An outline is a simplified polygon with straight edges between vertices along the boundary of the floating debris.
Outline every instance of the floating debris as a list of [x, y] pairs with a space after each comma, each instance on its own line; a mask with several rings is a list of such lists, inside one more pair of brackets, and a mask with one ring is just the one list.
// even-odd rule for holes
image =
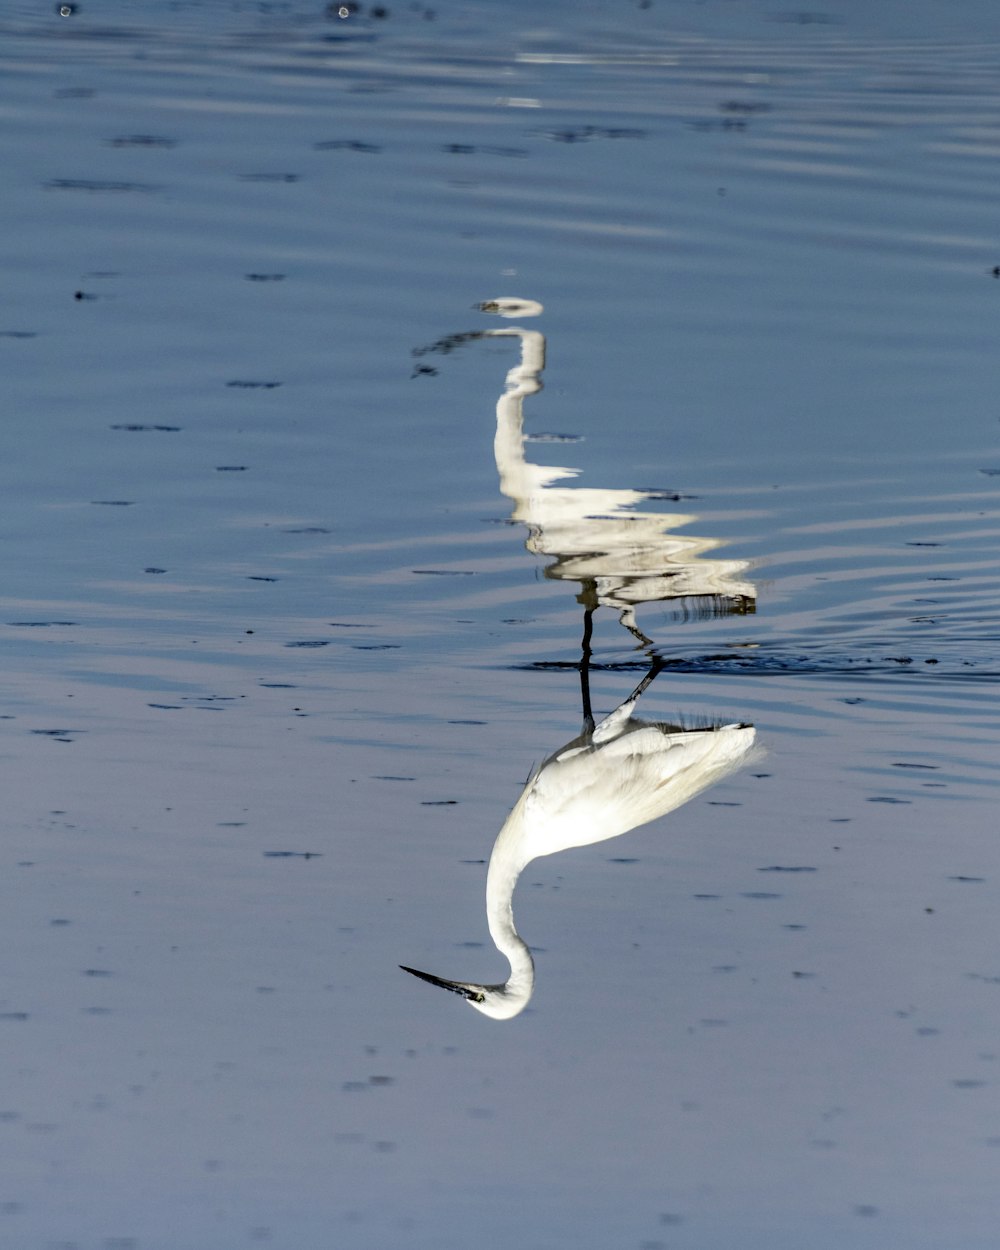
[[319, 151], [345, 150], [367, 154], [378, 154], [382, 149], [380, 145], [357, 140], [341, 139], [313, 143], [313, 149]]
[[272, 172], [262, 172], [237, 175], [240, 181], [266, 183], [280, 183], [289, 184], [299, 181], [300, 175], [292, 173]]
[[479, 153], [511, 158], [526, 158], [529, 154], [528, 149], [491, 145], [480, 145], [461, 143], [447, 143], [440, 146], [443, 152], [454, 155], [471, 155]]
[[127, 181], [87, 179], [78, 179], [60, 178], [47, 181], [43, 185], [46, 190], [127, 193], [150, 193], [162, 190], [161, 185]]
[[164, 136], [145, 134], [136, 134], [117, 137], [107, 141], [112, 147], [128, 147], [159, 148], [164, 149], [176, 147], [176, 140]]
[[178, 432], [183, 428], [179, 426], [157, 424], [117, 423], [108, 427], [113, 430], [132, 432]]
[[599, 139], [641, 139], [646, 137], [647, 131], [636, 128], [614, 127], [612, 128], [586, 125], [577, 127], [569, 127], [551, 130], [535, 131], [542, 136], [553, 141], [567, 144], [583, 142]]

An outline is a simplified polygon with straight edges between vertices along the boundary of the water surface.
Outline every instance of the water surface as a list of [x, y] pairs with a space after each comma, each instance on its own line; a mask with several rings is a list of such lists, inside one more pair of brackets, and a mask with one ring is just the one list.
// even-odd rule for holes
[[[987, 1247], [995, 1243], [1000, 1132], [997, 820], [998, 440], [996, 157], [1000, 148], [1000, 27], [993, 6], [670, 4], [364, 6], [343, 19], [319, 6], [90, 2], [69, 13], [13, 2], [2, 16], [2, 455], [4, 839], [0, 1243], [21, 1248], [239, 1246], [561, 1247]], [[664, 668], [642, 699], [650, 721], [753, 725], [767, 756], [644, 829], [530, 863], [517, 889], [516, 916], [537, 964], [535, 996], [515, 1021], [493, 1021], [397, 970], [400, 963], [489, 984], [507, 975], [484, 922], [485, 861], [531, 767], [580, 732], [581, 581], [559, 574], [497, 475], [496, 404], [521, 348], [479, 304], [503, 295], [543, 303], [544, 388], [524, 399], [527, 462], [576, 471], [558, 486], [606, 493], [728, 567], [731, 612], [704, 595], [642, 598], [631, 634], [608, 599], [594, 612], [589, 690], [598, 716], [617, 706], [657, 655]]]

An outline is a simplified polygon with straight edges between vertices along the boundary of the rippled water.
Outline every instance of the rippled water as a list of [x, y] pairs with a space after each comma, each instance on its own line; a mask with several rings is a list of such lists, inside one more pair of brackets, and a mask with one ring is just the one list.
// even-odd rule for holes
[[[2, 377], [4, 839], [0, 1246], [33, 1247], [558, 1247], [986, 1247], [996, 1244], [1000, 1134], [997, 841], [1000, 433], [998, 429], [996, 159], [1000, 151], [1000, 24], [993, 5], [833, 4], [821, 11], [723, 3], [351, 6], [85, 2], [41, 8], [15, 0], [0, 14]], [[600, 719], [657, 663], [639, 714], [675, 728], [752, 724], [765, 755], [653, 824], [527, 865], [513, 906], [537, 979], [523, 1014], [497, 1022], [397, 970], [400, 963], [480, 986], [507, 976], [486, 928], [485, 865], [531, 768], [579, 734], [585, 607], [592, 606], [588, 693]], [[544, 335], [543, 387], [522, 395], [525, 439], [494, 450], [499, 400], [527, 342], [505, 326]], [[542, 303], [542, 315], [500, 321], [477, 305], [507, 295]]]

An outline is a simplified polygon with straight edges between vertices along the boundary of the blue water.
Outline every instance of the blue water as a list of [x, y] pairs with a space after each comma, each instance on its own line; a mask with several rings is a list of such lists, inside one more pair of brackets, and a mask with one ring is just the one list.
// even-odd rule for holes
[[[318, 5], [81, 2], [69, 15], [16, 0], [0, 13], [0, 228], [2, 754], [6, 821], [0, 907], [6, 973], [0, 995], [0, 1245], [26, 1250], [197, 1247], [568, 1247], [969, 1250], [995, 1245], [1000, 1124], [996, 939], [1000, 461], [995, 163], [1000, 149], [1000, 22], [991, 4], [827, 4], [822, 11], [721, 3], [364, 6], [342, 18]], [[765, 756], [689, 805], [624, 838], [531, 863], [514, 900], [518, 927], [535, 950], [537, 991], [519, 1019], [497, 1023], [397, 970], [402, 963], [480, 982], [506, 975], [484, 924], [485, 861], [531, 767], [579, 732], [580, 583], [554, 575], [498, 486], [494, 409], [520, 348], [478, 304], [501, 295], [541, 301], [545, 387], [523, 403], [530, 461], [579, 470], [566, 487], [635, 492], [753, 586], [753, 610], [734, 614], [673, 598], [638, 606], [646, 652], [606, 605], [595, 614], [591, 684], [596, 711], [609, 712], [656, 654], [667, 666], [643, 700], [650, 718], [753, 722]]]

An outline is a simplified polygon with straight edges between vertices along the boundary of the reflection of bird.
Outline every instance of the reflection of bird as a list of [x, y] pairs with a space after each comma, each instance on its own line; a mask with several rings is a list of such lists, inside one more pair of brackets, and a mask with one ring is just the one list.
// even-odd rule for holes
[[[424, 980], [464, 996], [473, 1007], [491, 1017], [503, 1020], [517, 1015], [529, 1001], [534, 988], [534, 964], [528, 947], [515, 928], [511, 899], [519, 876], [528, 863], [539, 857], [613, 838], [681, 806], [740, 767], [753, 747], [756, 732], [750, 724], [730, 724], [697, 730], [633, 717], [637, 700], [661, 668], [656, 660], [630, 697], [596, 726], [590, 716], [584, 679], [585, 723], [583, 732], [548, 758], [534, 771], [498, 836], [491, 855], [487, 879], [487, 918], [491, 938], [510, 963], [510, 975], [504, 983], [489, 985], [451, 981], [411, 968], [403, 968]], [[585, 679], [588, 650], [580, 670]]]
[[[524, 459], [523, 400], [542, 389], [541, 375], [545, 362], [545, 339], [541, 332], [514, 327], [485, 331], [483, 337], [519, 337], [521, 344], [521, 361], [507, 373], [505, 389], [496, 406], [497, 422], [494, 450], [502, 490], [514, 503], [513, 519], [529, 527], [528, 550], [555, 559], [544, 571], [549, 578], [582, 582], [581, 599], [587, 606], [607, 605], [619, 611], [622, 624], [646, 643], [635, 622], [634, 608], [641, 603], [685, 599], [712, 614], [753, 611], [756, 588], [742, 578], [748, 562], [704, 557], [721, 544], [719, 540], [672, 533], [697, 519], [691, 515], [636, 510], [636, 506], [657, 497], [654, 491], [555, 486], [557, 482], [577, 476], [575, 469], [540, 466]], [[527, 301], [493, 300], [481, 307], [505, 316], [532, 316], [542, 308]]]

